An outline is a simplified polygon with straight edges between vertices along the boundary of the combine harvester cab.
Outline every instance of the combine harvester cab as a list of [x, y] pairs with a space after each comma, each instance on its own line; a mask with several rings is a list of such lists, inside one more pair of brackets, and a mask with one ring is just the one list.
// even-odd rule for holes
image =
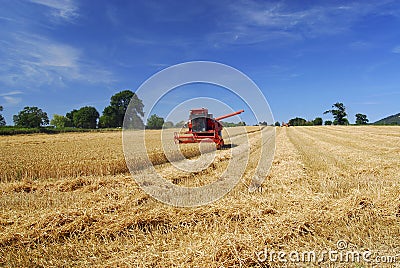
[[182, 134], [175, 132], [174, 135], [174, 139], [176, 143], [188, 143], [211, 142], [215, 142], [217, 149], [221, 149], [224, 145], [224, 141], [222, 137], [222, 131], [223, 127], [220, 120], [245, 112], [242, 110], [229, 114], [215, 118], [213, 118], [213, 115], [208, 113], [208, 109], [204, 108], [199, 109], [194, 109], [190, 110], [190, 114], [188, 124], [188, 130]]

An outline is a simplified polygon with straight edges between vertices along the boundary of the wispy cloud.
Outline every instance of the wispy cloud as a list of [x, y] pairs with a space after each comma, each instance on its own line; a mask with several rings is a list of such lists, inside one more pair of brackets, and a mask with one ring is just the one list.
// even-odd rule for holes
[[302, 38], [301, 34], [293, 32], [289, 32], [274, 30], [270, 30], [258, 29], [252, 28], [246, 29], [246, 27], [239, 27], [228, 31], [212, 33], [208, 38], [208, 39], [212, 44], [215, 48], [222, 47], [227, 44], [242, 45], [250, 45], [268, 42], [270, 46], [275, 45], [280, 45], [280, 42], [284, 40], [285, 43], [301, 40]]
[[3, 97], [7, 104], [12, 106], [15, 105], [19, 104], [22, 100], [23, 99], [11, 96], [5, 96]]
[[9, 91], [11, 92], [4, 93], [0, 93], [0, 97], [9, 96], [22, 94], [24, 92], [20, 91]]
[[12, 106], [16, 105], [22, 101], [22, 98], [18, 97], [16, 97], [24, 92], [20, 91], [9, 91], [11, 92], [1, 93], [0, 94], [0, 98], [1, 96], [4, 100], [7, 106]]
[[150, 39], [140, 38], [131, 36], [127, 36], [126, 39], [127, 42], [131, 44], [138, 45], [145, 45], [143, 46], [152, 45], [156, 45], [160, 43], [156, 41], [158, 40]]
[[393, 53], [400, 54], [400, 45], [395, 47], [392, 49], [392, 51]]
[[163, 63], [150, 63], [147, 65], [154, 67], [161, 68], [165, 68], [171, 66], [171, 64]]
[[85, 59], [83, 51], [72, 46], [57, 42], [45, 37], [33, 34], [17, 33], [12, 36], [12, 42], [6, 43], [0, 48], [2, 65], [0, 68], [0, 81], [8, 86], [17, 87], [36, 87], [44, 85], [63, 86], [65, 82], [72, 81], [77, 81], [91, 83], [109, 83], [114, 80], [112, 73], [92, 62], [83, 60]]
[[15, 22], [16, 20], [15, 19], [3, 16], [0, 16], [0, 20], [11, 22]]
[[[5, 27], [0, 30], [0, 83], [2, 87], [13, 89], [33, 89], [37, 90], [41, 87], [50, 85], [54, 88], [64, 87], [68, 82], [78, 82], [94, 84], [101, 83], [109, 83], [115, 80], [112, 73], [104, 67], [93, 58], [89, 58], [87, 51], [81, 48], [56, 40], [54, 35], [44, 35], [50, 25], [66, 22], [75, 22], [79, 12], [78, 5], [75, 0], [30, 0], [20, 3], [21, 12], [10, 12], [10, 17], [20, 22], [18, 23], [8, 24], [10, 28]], [[30, 12], [34, 4], [36, 7], [34, 12]]]
[[362, 41], [356, 41], [351, 43], [350, 42], [349, 47], [355, 50], [363, 50], [370, 49], [372, 46], [372, 44], [368, 42]]
[[53, 18], [68, 21], [72, 21], [76, 18], [78, 17], [78, 8], [75, 2], [71, 0], [30, 0], [30, 2], [44, 6], [50, 9], [50, 13]]
[[81, 51], [71, 46], [49, 40], [49, 39], [38, 35], [26, 34], [19, 34], [15, 36], [16, 43], [17, 45], [15, 51], [17, 55], [24, 56], [25, 61], [28, 61], [38, 66], [45, 67], [55, 67], [76, 68], [78, 64], [77, 63], [81, 55]]
[[223, 44], [246, 44], [257, 43], [274, 40], [286, 40], [286, 42], [290, 42], [301, 39], [317, 37], [323, 35], [330, 35], [350, 31], [355, 22], [359, 21], [362, 17], [368, 14], [374, 14], [387, 13], [387, 8], [384, 2], [369, 2], [334, 4], [331, 2], [321, 2], [321, 4], [308, 7], [288, 5], [283, 2], [245, 1], [234, 1], [227, 6], [231, 13], [227, 19], [221, 23], [223, 30], [212, 35], [214, 41]]

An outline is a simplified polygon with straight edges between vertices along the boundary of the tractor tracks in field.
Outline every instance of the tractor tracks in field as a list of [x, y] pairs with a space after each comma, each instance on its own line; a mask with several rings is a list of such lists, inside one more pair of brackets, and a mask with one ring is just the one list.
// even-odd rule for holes
[[[307, 177], [306, 171], [306, 167], [300, 153], [295, 146], [291, 141], [288, 135], [286, 126], [281, 128], [277, 128], [276, 143], [276, 148], [275, 155], [271, 171], [272, 172], [268, 175], [265, 187], [271, 184], [275, 185], [279, 185], [279, 188], [282, 188], [282, 191], [285, 191], [285, 195], [295, 196], [299, 194], [298, 190], [295, 186], [299, 184], [303, 184], [303, 182]], [[306, 187], [301, 189], [303, 191], [308, 188]]]
[[[129, 155], [127, 157], [127, 161], [131, 161], [130, 165], [136, 170], [142, 170], [148, 168], [150, 163], [150, 167], [151, 166], [162, 166], [169, 163], [171, 161], [177, 162], [182, 161], [189, 159], [194, 159], [200, 156], [202, 153], [199, 148], [199, 144], [195, 144], [191, 143], [187, 144], [179, 144], [180, 148], [178, 151], [174, 145], [170, 148], [169, 141], [164, 145], [163, 144], [159, 150], [154, 150], [154, 148], [146, 149], [146, 152], [142, 152], [138, 155], [133, 156]], [[230, 147], [234, 147], [237, 146], [237, 140], [244, 137], [255, 134], [260, 132], [260, 128], [254, 129], [245, 129], [241, 127], [236, 127], [226, 130], [225, 136], [226, 135], [230, 136], [227, 138], [225, 138], [225, 142], [230, 141], [230, 144], [226, 144], [226, 146], [219, 152], [229, 151]], [[148, 162], [143, 156], [142, 153], [146, 153], [151, 163]]]
[[[259, 130], [255, 130], [230, 136], [230, 141], [231, 147], [225, 148], [225, 149], [216, 151], [214, 161], [206, 168], [197, 172], [187, 172], [178, 169], [168, 162], [161, 165], [154, 166], [158, 173], [166, 179], [179, 186], [194, 187], [200, 187], [218, 180], [221, 174], [225, 171], [229, 164], [230, 160], [232, 160], [232, 150], [240, 146], [248, 146], [248, 149], [244, 148], [243, 153], [249, 152], [249, 159], [247, 165], [257, 160], [261, 144], [260, 136], [262, 131], [268, 132], [270, 130], [264, 129]], [[247, 177], [249, 172], [247, 169], [243, 177]], [[212, 157], [211, 153], [209, 157]], [[248, 145], [244, 144], [248, 143]]]
[[[400, 137], [388, 136], [383, 133], [370, 133], [363, 130], [362, 127], [340, 127], [336, 129], [335, 127], [322, 127], [321, 129], [313, 128], [302, 128], [301, 132], [307, 135], [311, 138], [314, 139], [318, 138], [319, 141], [330, 144], [331, 147], [341, 147], [347, 150], [355, 151], [363, 153], [367, 152], [374, 155], [385, 155], [386, 158], [389, 155], [393, 156], [397, 158], [400, 151]], [[398, 148], [397, 148], [392, 145], [398, 145]]]
[[[303, 129], [300, 130], [293, 127], [286, 131], [289, 140], [294, 146], [300, 154], [305, 165], [309, 166], [308, 171], [310, 173], [314, 172], [329, 166], [334, 166], [348, 169], [352, 166], [347, 166], [346, 162], [340, 159], [338, 159], [334, 153], [336, 148], [331, 142], [333, 141], [321, 141], [319, 138], [318, 140], [312, 135], [308, 133]], [[323, 148], [325, 150], [320, 150]]]
[[[383, 166], [388, 164], [397, 163], [398, 159], [399, 148], [391, 148], [387, 147], [383, 144], [379, 145], [379, 140], [369, 141], [371, 140], [361, 138], [358, 134], [354, 134], [352, 129], [348, 128], [342, 128], [339, 133], [334, 130], [334, 135], [329, 129], [322, 132], [316, 128], [310, 128], [304, 127], [302, 128], [293, 128], [288, 131], [290, 140], [302, 154], [309, 164], [314, 164], [314, 168], [320, 169], [324, 166], [333, 169], [338, 168], [342, 170], [357, 172], [358, 167], [365, 165], [375, 165], [378, 163]], [[320, 152], [315, 154], [316, 150]]]
[[394, 183], [389, 180], [382, 180], [382, 178], [390, 178], [392, 174], [399, 171], [398, 162], [398, 157], [396, 157], [396, 149], [392, 148], [389, 152], [385, 147], [380, 148], [376, 139], [373, 145], [369, 140], [355, 139], [358, 134], [353, 132], [358, 130], [350, 127], [322, 131], [317, 127], [294, 127], [286, 130], [288, 138], [298, 151], [305, 166], [305, 170], [310, 184], [315, 192], [323, 192], [328, 193], [335, 198], [341, 198], [346, 196], [353, 191], [358, 191], [360, 188], [373, 189], [380, 187], [385, 187]]

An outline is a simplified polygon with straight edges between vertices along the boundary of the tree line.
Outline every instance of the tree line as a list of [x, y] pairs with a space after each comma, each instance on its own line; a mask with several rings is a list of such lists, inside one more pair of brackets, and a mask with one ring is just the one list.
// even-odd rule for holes
[[[324, 114], [330, 114], [333, 116], [333, 120], [326, 120], [324, 123], [322, 117], [316, 117], [314, 120], [308, 121], [306, 119], [298, 117], [290, 119], [288, 123], [292, 126], [307, 126], [330, 125], [349, 125], [349, 120], [348, 122], [346, 108], [342, 102], [338, 102], [332, 105], [331, 109], [324, 112]], [[357, 113], [355, 116], [355, 125], [364, 125], [368, 124], [369, 120], [365, 114]], [[274, 126], [280, 126], [280, 122], [276, 122]]]
[[[24, 107], [18, 114], [13, 116], [13, 120], [16, 127], [23, 128], [40, 128], [49, 124], [58, 129], [78, 128], [83, 129], [108, 128], [118, 128], [122, 127], [124, 123], [124, 118], [127, 126], [138, 129], [146, 128], [151, 129], [171, 128], [175, 127], [180, 128], [185, 126], [186, 122], [182, 121], [175, 124], [170, 121], [165, 122], [163, 118], [155, 114], [151, 115], [148, 119], [146, 125], [142, 121], [144, 105], [142, 101], [136, 94], [129, 90], [124, 90], [113, 95], [110, 100], [110, 104], [104, 108], [101, 116], [96, 108], [91, 106], [85, 106], [78, 109], [74, 109], [64, 115], [54, 114], [50, 121], [46, 112], [39, 108], [34, 106], [30, 107]], [[5, 126], [6, 124], [4, 117], [0, 113], [0, 126]], [[132, 108], [126, 113], [128, 106], [132, 101]], [[0, 106], [0, 112], [4, 109]]]
[[[117, 128], [122, 127], [127, 109], [130, 102], [132, 101], [132, 108], [126, 118], [126, 123], [131, 127], [140, 129], [145, 127], [149, 129], [156, 129], [177, 127], [178, 128], [185, 127], [186, 121], [181, 121], [175, 124], [170, 121], [165, 122], [163, 118], [154, 114], [150, 116], [145, 126], [142, 119], [144, 115], [143, 109], [144, 105], [142, 101], [136, 94], [129, 90], [124, 90], [113, 95], [110, 100], [110, 104], [104, 108], [101, 116], [94, 106], [86, 106], [79, 109], [74, 109], [64, 115], [54, 114], [52, 120], [50, 121], [46, 112], [39, 108], [34, 106], [30, 107], [25, 107], [18, 114], [13, 116], [13, 120], [16, 127], [31, 128], [38, 128], [49, 124], [57, 128], [79, 128], [84, 129], [107, 128]], [[333, 115], [333, 120], [326, 120], [325, 123], [321, 117], [317, 117], [313, 120], [308, 121], [304, 118], [298, 117], [290, 119], [288, 124], [292, 126], [307, 126], [330, 125], [349, 125], [346, 109], [343, 103], [337, 102], [328, 110], [323, 113]], [[356, 113], [355, 125], [366, 125], [369, 121], [366, 114]], [[222, 122], [224, 126], [240, 126], [247, 125], [243, 122], [236, 124], [232, 123]], [[4, 118], [0, 113], [0, 126], [4, 126], [7, 124]], [[275, 126], [280, 126], [280, 123], [276, 121]], [[266, 122], [259, 122], [260, 125], [267, 124]], [[0, 112], [4, 110], [0, 105]]]
[[[142, 118], [144, 114], [143, 110], [144, 106], [142, 100], [139, 99], [136, 94], [129, 90], [124, 90], [112, 96], [109, 105], [104, 108], [102, 115], [101, 116], [94, 106], [85, 106], [78, 109], [74, 109], [64, 115], [54, 114], [51, 122], [46, 112], [35, 106], [26, 106], [18, 114], [13, 116], [13, 120], [16, 127], [27, 128], [39, 128], [49, 124], [57, 128], [79, 128], [84, 129], [107, 128], [113, 128], [122, 127], [127, 109], [130, 102], [132, 101], [132, 110], [127, 114], [126, 123], [135, 128], [143, 128], [144, 124]], [[0, 113], [0, 126], [6, 125], [4, 118]], [[4, 108], [0, 106], [0, 112]]]

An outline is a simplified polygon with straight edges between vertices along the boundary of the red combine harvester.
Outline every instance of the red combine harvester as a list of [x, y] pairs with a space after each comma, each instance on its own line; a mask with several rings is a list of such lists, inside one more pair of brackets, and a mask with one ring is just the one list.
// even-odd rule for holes
[[184, 132], [184, 134], [180, 134], [177, 132], [174, 133], [174, 139], [176, 143], [198, 143], [204, 141], [215, 142], [217, 149], [221, 149], [224, 145], [224, 141], [222, 137], [222, 131], [223, 127], [220, 120], [240, 114], [245, 111], [242, 110], [232, 113], [215, 118], [213, 118], [213, 115], [208, 113], [208, 109], [204, 108], [199, 109], [194, 109], [190, 110], [190, 115], [188, 123], [188, 131]]

